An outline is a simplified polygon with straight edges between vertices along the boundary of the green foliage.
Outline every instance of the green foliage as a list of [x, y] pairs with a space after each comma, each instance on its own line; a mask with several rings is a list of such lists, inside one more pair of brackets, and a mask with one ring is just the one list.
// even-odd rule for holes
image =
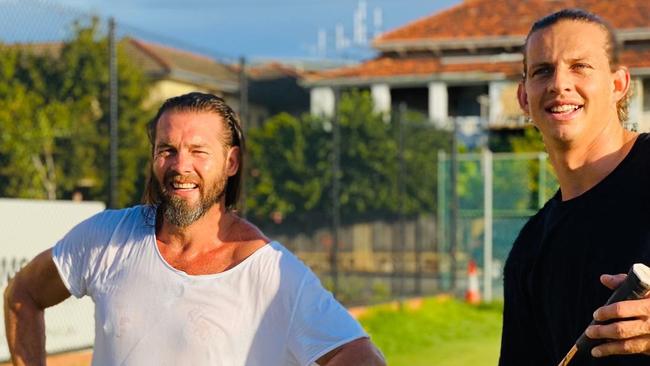
[[[546, 198], [551, 198], [558, 188], [558, 184], [549, 158], [546, 161], [541, 167], [539, 163], [530, 166], [529, 171], [528, 187], [531, 193], [532, 198], [531, 202], [535, 202], [541, 193]], [[537, 152], [546, 151], [541, 134], [537, 128], [531, 126], [525, 129], [523, 136], [513, 137], [511, 141], [512, 147], [514, 152]], [[547, 176], [546, 180], [541, 182], [543, 185], [541, 188], [539, 178], [541, 168]], [[536, 204], [535, 206], [530, 208], [537, 208]]]
[[249, 134], [248, 148], [251, 159], [251, 183], [247, 195], [246, 207], [254, 216], [267, 218], [277, 211], [286, 216], [319, 208], [323, 203], [324, 186], [328, 175], [328, 161], [329, 141], [320, 121], [306, 116], [301, 120], [284, 113], [275, 116], [266, 122], [262, 128], [252, 129]]
[[536, 152], [545, 151], [545, 147], [543, 143], [542, 135], [534, 126], [529, 126], [524, 129], [524, 134], [521, 136], [515, 136], [510, 139], [510, 143], [512, 147], [512, 152]]
[[[412, 113], [403, 116], [403, 170], [400, 170], [399, 149], [400, 126], [397, 118], [389, 119], [386, 115], [374, 112], [371, 96], [366, 92], [353, 91], [343, 95], [338, 106], [338, 121], [340, 128], [340, 201], [342, 214], [347, 222], [373, 217], [396, 215], [400, 209], [399, 191], [401, 182], [404, 188], [403, 212], [408, 215], [435, 211], [436, 169], [437, 150], [449, 146], [449, 134], [435, 129], [423, 116]], [[332, 163], [333, 149], [331, 121], [308, 116], [297, 118], [284, 113], [273, 117], [260, 127], [249, 132], [249, 148], [252, 168], [246, 204], [248, 214], [264, 222], [277, 215], [295, 223], [321, 225], [331, 211], [332, 191]]]
[[[0, 45], [0, 196], [51, 199], [69, 197], [73, 191], [81, 186], [91, 185], [88, 199], [107, 200], [109, 148], [108, 105], [109, 95], [108, 58], [108, 39], [99, 33], [99, 21], [95, 18], [88, 25], [74, 24], [75, 37], [61, 46], [60, 50], [49, 52], [39, 51], [36, 47]], [[151, 113], [142, 108], [148, 84], [142, 72], [128, 60], [118, 46], [119, 130], [119, 204], [123, 206], [138, 201], [148, 153], [145, 125]]]
[[[395, 308], [388, 306], [378, 306], [371, 308], [370, 312], [360, 318], [361, 323], [376, 344], [382, 351], [391, 365], [438, 364], [465, 357], [455, 353], [448, 353], [448, 349], [460, 350], [469, 354], [482, 351], [480, 345], [486, 342], [494, 347], [490, 352], [492, 357], [498, 353], [498, 341], [500, 337], [502, 304], [498, 303], [475, 306], [451, 299], [442, 297], [425, 299], [421, 307], [416, 309], [405, 307]], [[415, 360], [417, 354], [427, 354], [427, 360]], [[485, 365], [493, 365], [496, 360], [483, 360]], [[405, 356], [409, 356], [409, 363], [398, 362]], [[472, 346], [464, 349], [458, 345]], [[458, 363], [450, 362], [449, 365]]]

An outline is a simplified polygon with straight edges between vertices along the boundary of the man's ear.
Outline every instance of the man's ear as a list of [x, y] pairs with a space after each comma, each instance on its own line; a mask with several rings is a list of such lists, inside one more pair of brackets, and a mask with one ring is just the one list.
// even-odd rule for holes
[[229, 148], [226, 159], [226, 172], [228, 176], [234, 176], [239, 169], [240, 165], [240, 149], [237, 145]]
[[519, 104], [520, 107], [526, 116], [529, 116], [529, 107], [527, 98], [527, 94], [525, 90], [524, 82], [522, 80], [518, 85], [517, 93], [517, 97]]
[[617, 103], [626, 96], [630, 88], [631, 84], [631, 80], [629, 70], [625, 67], [619, 66], [613, 74], [613, 91], [614, 103]]

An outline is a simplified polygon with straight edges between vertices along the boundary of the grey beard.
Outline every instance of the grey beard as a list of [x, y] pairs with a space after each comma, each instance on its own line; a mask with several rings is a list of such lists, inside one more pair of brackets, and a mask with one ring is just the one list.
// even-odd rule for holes
[[181, 198], [171, 195], [159, 184], [156, 188], [161, 201], [158, 209], [162, 211], [162, 215], [167, 222], [181, 228], [185, 228], [204, 216], [207, 211], [214, 205], [219, 202], [225, 193], [227, 179], [224, 175], [223, 179], [218, 179], [215, 185], [209, 190], [205, 194], [201, 193], [199, 202], [194, 207]]
[[211, 206], [205, 207], [204, 202], [201, 202], [194, 207], [190, 205], [185, 201], [177, 197], [170, 197], [162, 206], [163, 214], [166, 221], [175, 226], [184, 228], [192, 224], [203, 216]]

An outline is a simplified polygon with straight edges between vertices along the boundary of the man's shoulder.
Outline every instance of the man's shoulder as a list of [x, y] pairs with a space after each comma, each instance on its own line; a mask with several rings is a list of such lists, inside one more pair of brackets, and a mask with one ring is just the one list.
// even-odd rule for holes
[[640, 133], [637, 137], [632, 148], [631, 153], [632, 157], [637, 159], [650, 160], [650, 133]]
[[107, 242], [102, 239], [108, 239], [114, 236], [118, 232], [123, 232], [132, 234], [137, 229], [144, 229], [155, 226], [155, 210], [148, 206], [134, 206], [129, 208], [119, 209], [109, 209], [98, 213], [78, 224], [71, 232], [82, 234], [88, 238], [97, 239], [101, 242]]
[[279, 242], [272, 239], [268, 244], [258, 250], [264, 250], [263, 256], [266, 263], [272, 262], [276, 265], [283, 278], [290, 278], [301, 281], [305, 276], [307, 274], [311, 272], [310, 268], [299, 258], [294, 253]]
[[156, 212], [155, 207], [146, 205], [137, 205], [131, 207], [119, 209], [107, 209], [94, 215], [90, 219], [98, 221], [120, 221], [126, 219], [140, 220], [144, 222], [150, 221], [152, 225], [155, 224], [155, 216]]

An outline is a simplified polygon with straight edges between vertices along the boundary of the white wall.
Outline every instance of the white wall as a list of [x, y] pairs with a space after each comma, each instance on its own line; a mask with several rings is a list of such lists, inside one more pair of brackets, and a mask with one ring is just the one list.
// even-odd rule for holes
[[[105, 207], [103, 203], [95, 202], [48, 201], [11, 199], [0, 199], [0, 279], [0, 288], [4, 291], [7, 277], [12, 271], [12, 264], [23, 264], [39, 253], [51, 247], [69, 231], [73, 226], [98, 212], [103, 211]], [[94, 339], [94, 305], [88, 297], [80, 300], [72, 298], [46, 311], [47, 352], [54, 352], [91, 346]], [[9, 356], [5, 335], [3, 309], [0, 307], [0, 356], [0, 360], [8, 360]]]
[[335, 101], [335, 97], [333, 89], [328, 87], [317, 87], [310, 90], [310, 111], [312, 115], [330, 117], [334, 115]]
[[448, 116], [448, 92], [446, 83], [442, 82], [433, 82], [429, 84], [429, 119], [440, 126], [446, 123]]
[[374, 111], [380, 113], [390, 113], [391, 109], [391, 99], [390, 88], [388, 84], [375, 84], [371, 86], [371, 94], [373, 102]]

